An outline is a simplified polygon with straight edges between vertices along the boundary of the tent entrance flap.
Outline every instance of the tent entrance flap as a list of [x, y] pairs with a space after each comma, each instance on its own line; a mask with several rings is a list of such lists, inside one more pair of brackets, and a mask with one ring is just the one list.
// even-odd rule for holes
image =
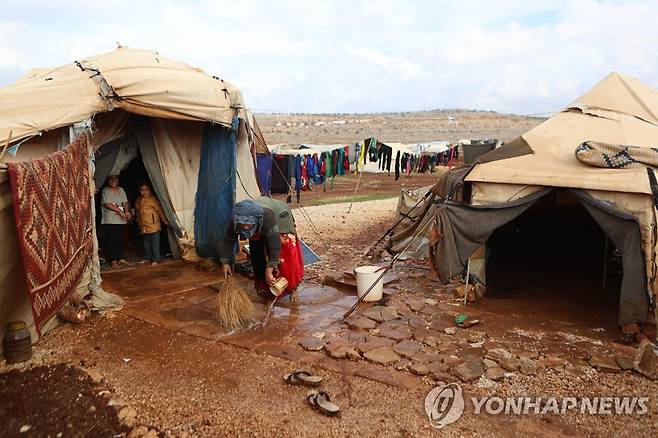
[[487, 296], [494, 307], [515, 306], [514, 313], [521, 313], [528, 320], [544, 319], [548, 316], [551, 320], [568, 322], [581, 321], [591, 327], [603, 327], [614, 332], [619, 306], [619, 294], [622, 276], [621, 260], [615, 256], [614, 245], [606, 240], [606, 234], [572, 193], [555, 191], [536, 202], [520, 216], [496, 230], [486, 242], [486, 262]]
[[[619, 295], [619, 324], [645, 321], [648, 309], [648, 299], [639, 225], [635, 218], [614, 208], [611, 204], [596, 200], [580, 190], [549, 188], [528, 196], [505, 204], [487, 205], [470, 205], [454, 202], [448, 202], [438, 206], [436, 216], [437, 232], [441, 237], [435, 244], [433, 261], [442, 278], [451, 278], [463, 273], [468, 259], [476, 249], [483, 245], [495, 231], [509, 224], [554, 190], [562, 197], [569, 196], [578, 201], [574, 204], [589, 213], [590, 224], [595, 223], [608, 237], [613, 246], [621, 250], [623, 271]], [[543, 264], [553, 265], [561, 263], [557, 255]], [[562, 250], [566, 252], [574, 250], [567, 240]], [[537, 252], [546, 250], [539, 245], [531, 250]], [[489, 283], [492, 270], [488, 269], [487, 274]], [[550, 228], [540, 228], [540, 232], [547, 232]], [[573, 222], [563, 227], [576, 227]]]
[[234, 119], [233, 129], [229, 130], [221, 126], [210, 124], [206, 125], [203, 136], [198, 182], [196, 197], [194, 230], [195, 234], [195, 242], [197, 253], [203, 257], [218, 257], [217, 249], [219, 244], [224, 238], [226, 227], [232, 214], [236, 193], [237, 129], [237, 119]]

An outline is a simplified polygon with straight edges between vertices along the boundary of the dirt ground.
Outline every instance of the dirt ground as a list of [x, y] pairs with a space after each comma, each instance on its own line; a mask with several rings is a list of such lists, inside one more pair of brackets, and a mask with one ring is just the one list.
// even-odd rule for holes
[[258, 114], [257, 119], [268, 144], [291, 143], [315, 143], [319, 144], [352, 143], [374, 136], [382, 141], [408, 143], [443, 140], [455, 142], [464, 139], [476, 139], [493, 138], [503, 140], [508, 140], [526, 132], [544, 120], [540, 118], [511, 115], [482, 111], [444, 110], [436, 111], [376, 114]]
[[[352, 173], [334, 177], [333, 188], [328, 183], [326, 189], [322, 186], [313, 186], [312, 190], [300, 192], [300, 204], [305, 206], [320, 205], [331, 203], [374, 200], [399, 196], [401, 190], [412, 189], [432, 185], [437, 182], [438, 173], [412, 173], [409, 178], [402, 176], [396, 181], [394, 174], [389, 175], [385, 173], [379, 174], [365, 173], [360, 176]], [[286, 196], [275, 194], [275, 198], [285, 201]], [[295, 198], [293, 194], [293, 207], [297, 207]]]
[[[643, 415], [475, 415], [469, 400], [463, 417], [440, 432], [449, 436], [518, 435], [561, 436], [649, 436], [658, 433], [658, 383], [631, 371], [605, 373], [588, 366], [589, 353], [603, 350], [615, 338], [614, 323], [602, 328], [588, 319], [575, 317], [556, 302], [541, 312], [542, 301], [531, 297], [481, 300], [465, 307], [429, 275], [422, 263], [405, 262], [394, 268], [398, 281], [386, 286], [390, 304], [401, 309], [414, 300], [423, 300], [422, 309], [394, 321], [401, 325], [423, 323], [440, 341], [439, 346], [460, 361], [479, 360], [496, 346], [514, 352], [533, 351], [548, 363], [529, 375], [516, 371], [495, 382], [485, 378], [461, 383], [454, 369], [427, 374], [419, 368], [400, 370], [361, 358], [335, 359], [326, 351], [337, 342], [373, 335], [352, 329], [336, 321], [354, 301], [354, 292], [319, 285], [328, 274], [345, 272], [363, 261], [358, 258], [392, 221], [396, 198], [355, 203], [348, 214], [349, 203], [311, 206], [296, 210], [299, 233], [323, 259], [308, 268], [299, 303], [280, 302], [266, 327], [228, 336], [219, 335], [212, 316], [213, 290], [207, 286], [218, 280], [215, 273], [199, 273], [190, 265], [169, 264], [104, 274], [105, 288], [118, 291], [127, 299], [125, 310], [94, 316], [84, 325], [65, 324], [43, 338], [36, 347], [32, 366], [66, 364], [86, 371], [98, 385], [88, 404], [67, 404], [68, 408], [83, 413], [102, 396], [113, 401], [114, 412], [107, 412], [106, 427], [120, 435], [129, 424], [135, 437], [151, 429], [151, 436], [269, 436], [282, 434], [344, 436], [426, 436], [433, 433], [422, 405], [429, 389], [449, 379], [460, 383], [466, 395], [593, 396], [637, 395], [649, 397], [648, 412]], [[341, 408], [341, 417], [328, 419], [310, 408], [304, 399], [308, 388], [284, 384], [283, 375], [302, 368], [323, 376], [323, 387]], [[449, 335], [442, 332], [459, 311], [480, 319], [482, 325]], [[65, 381], [52, 382], [57, 392], [88, 394], [89, 385], [84, 378], [78, 382]], [[53, 413], [51, 404], [34, 402], [15, 424], [26, 422], [34, 413]], [[304, 339], [322, 334], [325, 351], [307, 351], [298, 344]], [[8, 381], [16, 377], [0, 364], [0, 394], [7, 394]], [[67, 419], [58, 425], [87, 430], [91, 414], [82, 423]], [[135, 413], [117, 425], [115, 416], [123, 408]], [[364, 304], [357, 310], [357, 317], [372, 307]], [[484, 347], [473, 338], [487, 339]], [[56, 437], [55, 426], [49, 432]]]

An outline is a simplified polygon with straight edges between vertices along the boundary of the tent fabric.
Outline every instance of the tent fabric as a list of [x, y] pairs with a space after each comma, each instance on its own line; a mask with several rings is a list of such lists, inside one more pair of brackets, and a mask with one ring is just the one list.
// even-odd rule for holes
[[644, 168], [648, 166], [654, 167], [658, 167], [658, 149], [654, 148], [642, 148], [634, 146], [622, 145], [616, 145], [600, 142], [592, 142], [586, 141], [576, 148], [575, 154], [577, 159], [581, 162], [587, 165], [596, 167], [620, 169], [625, 168]]
[[159, 162], [151, 128], [150, 123], [137, 126], [134, 129], [142, 159], [154, 191], [159, 200], [170, 227], [177, 237], [183, 237], [184, 233], [181, 227], [180, 222], [175, 212], [167, 189], [167, 185], [164, 179], [162, 170]]
[[257, 172], [259, 184], [262, 193], [269, 196], [272, 182], [272, 174], [273, 158], [271, 154], [257, 154]]
[[188, 234], [189, 239], [194, 239], [194, 220], [195, 196], [197, 189], [204, 127], [204, 123], [157, 118], [151, 118], [151, 125], [155, 150], [172, 206], [180, 224], [181, 229]]
[[201, 150], [201, 157], [196, 197], [194, 230], [196, 251], [200, 257], [218, 257], [218, 249], [225, 236], [226, 228], [232, 214], [236, 193], [236, 152], [237, 118], [232, 130], [216, 125], [206, 125], [204, 132]]
[[243, 119], [239, 119], [237, 127], [236, 164], [235, 170], [238, 179], [236, 189], [236, 202], [246, 199], [253, 199], [261, 195], [256, 174], [256, 152], [251, 147], [249, 140], [249, 133], [246, 121]]
[[233, 116], [240, 115], [244, 117], [245, 106], [240, 90], [228, 83], [207, 74], [203, 70], [167, 58], [151, 51], [119, 47], [115, 51], [91, 57], [55, 68], [39, 70], [17, 82], [0, 90], [0, 143], [5, 143], [11, 130], [13, 141], [60, 127], [67, 126], [101, 113], [117, 109], [147, 116], [214, 122], [230, 128]]
[[658, 137], [658, 122], [654, 116], [658, 111], [658, 92], [634, 79], [618, 73], [612, 73], [591, 90], [562, 111], [531, 130], [522, 136], [535, 154], [480, 164], [469, 173], [466, 181], [566, 187], [596, 190], [652, 194], [644, 169], [610, 169], [594, 168], [578, 161], [574, 153], [575, 149], [585, 141], [591, 141], [618, 144], [629, 144], [644, 148], [653, 147]]
[[[448, 280], [464, 272], [469, 258], [475, 250], [482, 246], [494, 231], [519, 216], [538, 200], [552, 191], [552, 188], [547, 188], [528, 196], [507, 203], [484, 205], [469, 205], [456, 201], [439, 202], [436, 208], [433, 228], [430, 235], [430, 261], [442, 279]], [[608, 203], [597, 200], [581, 190], [570, 190], [580, 201], [593, 218], [623, 254], [623, 277], [620, 293], [619, 324], [638, 323], [646, 318], [648, 307], [648, 300], [646, 292], [646, 276], [639, 225], [636, 218], [613, 207]]]

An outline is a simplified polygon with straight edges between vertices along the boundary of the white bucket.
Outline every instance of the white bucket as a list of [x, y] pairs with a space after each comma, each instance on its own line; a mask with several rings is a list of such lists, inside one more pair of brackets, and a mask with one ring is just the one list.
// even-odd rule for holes
[[[360, 299], [363, 296], [382, 273], [384, 268], [377, 266], [362, 266], [354, 269], [356, 274], [357, 288], [357, 294]], [[364, 300], [368, 302], [378, 301], [382, 299], [382, 295], [384, 282], [383, 283], [383, 276], [368, 293]]]

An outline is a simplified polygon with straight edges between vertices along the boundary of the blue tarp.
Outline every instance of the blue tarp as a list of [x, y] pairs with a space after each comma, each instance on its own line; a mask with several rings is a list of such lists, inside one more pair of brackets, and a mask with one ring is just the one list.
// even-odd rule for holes
[[257, 174], [258, 180], [260, 187], [262, 193], [266, 195], [270, 195], [271, 186], [272, 180], [272, 172], [273, 158], [271, 154], [257, 154]]
[[207, 124], [204, 129], [201, 151], [198, 185], [196, 197], [194, 233], [196, 250], [201, 257], [218, 257], [217, 249], [225, 234], [227, 225], [232, 213], [235, 202], [236, 182], [237, 143], [236, 138], [238, 118], [234, 118], [232, 130], [213, 124]]

